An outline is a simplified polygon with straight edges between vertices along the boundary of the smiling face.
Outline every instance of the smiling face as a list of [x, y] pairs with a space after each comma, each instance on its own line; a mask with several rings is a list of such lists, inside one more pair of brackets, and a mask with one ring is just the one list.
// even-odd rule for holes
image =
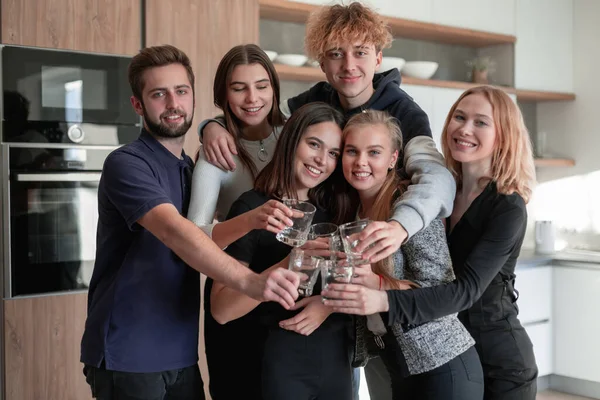
[[448, 147], [452, 158], [457, 161], [464, 164], [471, 164], [476, 163], [487, 169], [491, 166], [492, 156], [495, 148], [496, 136], [496, 128], [493, 117], [493, 108], [489, 101], [481, 94], [472, 94], [463, 98], [457, 106], [447, 126], [446, 138]]
[[301, 138], [296, 151], [295, 160], [295, 177], [297, 194], [299, 199], [306, 199], [308, 194], [308, 190], [314, 188], [329, 177], [335, 169], [341, 150], [342, 132], [339, 126], [335, 122], [329, 121], [309, 126]]
[[246, 65], [237, 65], [232, 71], [229, 85], [227, 89], [227, 102], [233, 114], [241, 121], [244, 126], [255, 126], [263, 123], [271, 111], [273, 104], [273, 89], [267, 72], [263, 66], [257, 63]]
[[364, 43], [349, 43], [339, 47], [332, 48], [326, 51], [321, 63], [321, 67], [327, 78], [327, 80], [337, 92], [340, 99], [340, 102], [345, 109], [350, 109], [355, 108], [367, 103], [374, 91], [372, 82], [375, 72], [380, 66], [382, 59], [382, 55], [381, 51], [377, 52], [374, 45], [363, 44]]
[[189, 129], [193, 120], [194, 104], [194, 94], [185, 68], [180, 64], [170, 64], [165, 66], [150, 68], [144, 72], [143, 77], [144, 86], [142, 92], [142, 99], [138, 99], [134, 96], [131, 97], [131, 102], [137, 114], [143, 116], [145, 128], [154, 135], [165, 138], [176, 138], [185, 135]]
[[342, 163], [344, 176], [348, 183], [358, 191], [360, 196], [372, 197], [377, 195], [387, 177], [390, 168], [394, 169], [398, 158], [398, 151], [394, 148], [392, 140], [386, 126], [382, 124], [358, 125], [350, 127], [345, 130], [344, 143], [344, 149], [342, 159]]

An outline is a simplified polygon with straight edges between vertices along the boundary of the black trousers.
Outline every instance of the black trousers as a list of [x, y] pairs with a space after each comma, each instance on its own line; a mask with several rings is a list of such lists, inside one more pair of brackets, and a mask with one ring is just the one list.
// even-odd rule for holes
[[535, 400], [537, 391], [537, 381], [538, 371], [532, 344], [524, 328], [516, 323], [510, 327], [503, 329], [499, 328], [485, 331], [481, 330], [469, 330], [476, 341], [475, 347], [480, 356], [485, 378], [485, 400]]
[[475, 347], [471, 347], [463, 353], [438, 368], [420, 374], [403, 377], [398, 368], [395, 357], [381, 356], [390, 373], [392, 381], [392, 395], [394, 400], [406, 399], [417, 400], [482, 400], [484, 395], [484, 381], [482, 367]]
[[263, 361], [262, 387], [264, 400], [352, 400], [352, 372], [348, 355], [348, 338], [346, 328], [342, 326], [341, 329], [318, 329], [309, 336], [305, 336], [292, 332], [280, 329], [271, 330], [266, 343]]
[[186, 368], [154, 373], [134, 373], [113, 371], [86, 365], [84, 371], [87, 383], [90, 385], [93, 397], [99, 400], [205, 400], [203, 385], [198, 364]]

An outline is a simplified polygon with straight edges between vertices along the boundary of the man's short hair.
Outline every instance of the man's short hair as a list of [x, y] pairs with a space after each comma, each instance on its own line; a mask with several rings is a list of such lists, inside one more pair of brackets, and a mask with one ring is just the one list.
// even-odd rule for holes
[[353, 2], [348, 5], [335, 5], [322, 7], [310, 15], [307, 22], [305, 42], [305, 51], [310, 58], [321, 61], [327, 50], [337, 47], [349, 42], [356, 43], [372, 44], [378, 52], [385, 48], [390, 47], [393, 39], [390, 28], [381, 15], [368, 7], [358, 2]]
[[183, 51], [171, 45], [163, 45], [144, 48], [140, 50], [138, 54], [132, 58], [128, 68], [128, 76], [129, 82], [133, 95], [141, 101], [145, 83], [142, 78], [145, 71], [151, 68], [160, 67], [172, 64], [180, 64], [185, 68], [193, 91], [194, 87], [195, 79], [189, 58]]

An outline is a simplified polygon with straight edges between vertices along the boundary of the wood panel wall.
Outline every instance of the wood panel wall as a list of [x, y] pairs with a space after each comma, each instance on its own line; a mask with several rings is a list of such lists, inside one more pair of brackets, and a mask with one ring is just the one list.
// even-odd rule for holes
[[75, 50], [114, 54], [133, 55], [139, 50], [141, 42], [141, 0], [0, 0], [1, 20], [1, 43], [41, 47]]
[[80, 357], [80, 345], [87, 313], [87, 293], [71, 294], [4, 300], [5, 380], [5, 398], [12, 400], [36, 400], [41, 399], [80, 400], [91, 399], [91, 391], [82, 373], [82, 365], [79, 361]]
[[196, 132], [199, 122], [208, 117], [214, 115], [217, 110], [213, 104], [213, 94], [212, 90], [214, 75], [219, 62], [223, 55], [232, 47], [239, 44], [258, 43], [258, 33], [259, 11], [258, 0], [177, 0], [177, 7], [173, 7], [173, 3], [162, 0], [146, 0], [146, 46], [171, 44], [183, 50], [191, 59], [196, 79], [195, 91], [196, 95], [196, 104], [194, 122], [186, 137], [185, 150], [190, 156], [194, 156], [200, 144]]

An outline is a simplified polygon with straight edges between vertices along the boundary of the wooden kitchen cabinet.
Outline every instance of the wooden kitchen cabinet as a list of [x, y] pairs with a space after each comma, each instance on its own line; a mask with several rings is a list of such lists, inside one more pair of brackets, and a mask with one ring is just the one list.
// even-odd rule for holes
[[0, 0], [1, 24], [1, 43], [10, 44], [126, 55], [134, 55], [141, 46], [141, 0]]
[[4, 316], [5, 398], [12, 400], [50, 399], [71, 400], [80, 400], [91, 399], [91, 391], [82, 372], [83, 366], [80, 362], [80, 345], [87, 314], [87, 293], [70, 294], [33, 297], [4, 300]]
[[199, 146], [199, 140], [196, 131], [199, 121], [212, 116], [218, 111], [213, 105], [213, 82], [216, 69], [221, 58], [231, 47], [239, 44], [258, 43], [258, 33], [259, 11], [258, 0], [178, 0], [175, 8], [172, 2], [160, 0], [146, 0], [145, 34], [147, 46], [171, 44], [180, 48], [190, 57], [196, 80], [195, 86], [196, 102], [194, 122], [186, 137], [185, 152], [193, 158]]

